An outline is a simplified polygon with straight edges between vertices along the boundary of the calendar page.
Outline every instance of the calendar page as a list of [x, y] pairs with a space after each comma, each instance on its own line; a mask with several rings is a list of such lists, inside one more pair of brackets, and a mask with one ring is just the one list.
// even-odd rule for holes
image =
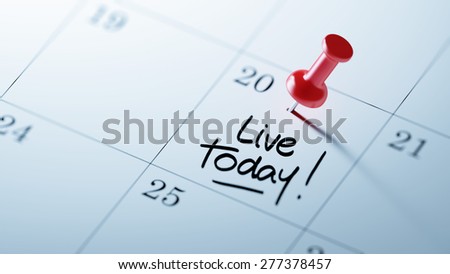
[[[215, 1], [199, 0], [43, 1], [3, 0], [0, 4], [0, 247], [0, 253], [450, 253], [450, 111], [447, 104], [450, 100], [448, 74], [450, 70], [450, 1], [315, 1], [277, 0]], [[346, 52], [334, 45], [335, 38], [346, 43]]]

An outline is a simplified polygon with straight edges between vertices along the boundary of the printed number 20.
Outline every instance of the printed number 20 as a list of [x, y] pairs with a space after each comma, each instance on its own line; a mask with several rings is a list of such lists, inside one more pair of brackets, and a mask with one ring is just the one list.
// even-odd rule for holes
[[265, 92], [271, 88], [271, 87], [274, 83], [274, 78], [272, 75], [268, 74], [258, 75], [257, 69], [253, 67], [249, 66], [247, 66], [242, 68], [242, 71], [241, 69], [243, 75], [233, 80], [235, 81], [235, 82], [244, 86], [252, 85], [255, 91], [260, 92]]

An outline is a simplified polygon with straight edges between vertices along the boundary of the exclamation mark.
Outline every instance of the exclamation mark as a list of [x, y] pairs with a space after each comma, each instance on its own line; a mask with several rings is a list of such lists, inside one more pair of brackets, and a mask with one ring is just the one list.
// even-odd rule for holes
[[[309, 183], [316, 171], [326, 154], [326, 151], [324, 151], [320, 157], [311, 171], [306, 181], [305, 186], [308, 186]], [[299, 194], [297, 197], [298, 200], [301, 199], [301, 195]]]

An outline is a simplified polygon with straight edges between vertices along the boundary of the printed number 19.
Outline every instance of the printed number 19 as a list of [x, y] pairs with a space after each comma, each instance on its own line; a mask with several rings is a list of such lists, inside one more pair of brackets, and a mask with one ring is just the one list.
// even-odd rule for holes
[[106, 5], [100, 5], [95, 13], [90, 19], [91, 24], [95, 25], [99, 25], [105, 29], [105, 30], [112, 31], [117, 31], [124, 27], [127, 22], [128, 18], [127, 18], [126, 14], [120, 11], [109, 11]]

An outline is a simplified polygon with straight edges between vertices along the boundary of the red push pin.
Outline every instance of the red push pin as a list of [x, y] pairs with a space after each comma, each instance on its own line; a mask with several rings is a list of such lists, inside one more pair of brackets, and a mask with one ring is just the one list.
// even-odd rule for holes
[[340, 61], [341, 62], [346, 62], [350, 60], [353, 54], [353, 49], [349, 42], [339, 35], [333, 34], [329, 34], [324, 39], [322, 44], [323, 48], [323, 53], [318, 58], [309, 70], [298, 70], [289, 75], [286, 81], [287, 88], [290, 94], [296, 101], [292, 107], [288, 109], [289, 113], [293, 111], [299, 103], [310, 108], [316, 108], [321, 106], [326, 100], [328, 92], [325, 81]]

